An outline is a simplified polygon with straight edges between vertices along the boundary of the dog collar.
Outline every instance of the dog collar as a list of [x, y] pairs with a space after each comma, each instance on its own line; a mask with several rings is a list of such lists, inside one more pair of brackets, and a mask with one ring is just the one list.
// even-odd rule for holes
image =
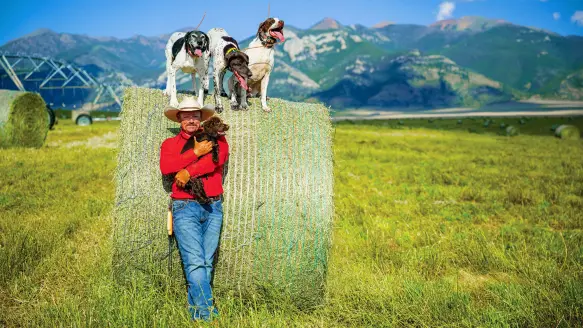
[[225, 54], [225, 56], [229, 54], [231, 52], [236, 51], [240, 51], [236, 48], [232, 48], [228, 50]]

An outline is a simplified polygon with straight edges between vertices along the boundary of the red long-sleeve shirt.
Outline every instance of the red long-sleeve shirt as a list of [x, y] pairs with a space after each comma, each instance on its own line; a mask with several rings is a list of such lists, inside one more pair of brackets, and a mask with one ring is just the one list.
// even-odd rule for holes
[[[222, 181], [223, 175], [223, 166], [228, 157], [229, 151], [228, 144], [224, 136], [219, 137], [218, 141], [219, 149], [218, 163], [212, 162], [212, 151], [198, 159], [193, 150], [189, 150], [182, 154], [180, 152], [190, 136], [181, 130], [175, 137], [168, 138], [162, 143], [160, 151], [160, 170], [163, 175], [176, 173], [185, 168], [189, 173], [191, 177], [197, 177], [208, 174], [203, 180], [204, 189], [208, 197], [218, 196], [223, 193]], [[194, 197], [176, 185], [176, 180], [172, 185], [172, 192], [171, 197], [175, 199], [193, 199]]]

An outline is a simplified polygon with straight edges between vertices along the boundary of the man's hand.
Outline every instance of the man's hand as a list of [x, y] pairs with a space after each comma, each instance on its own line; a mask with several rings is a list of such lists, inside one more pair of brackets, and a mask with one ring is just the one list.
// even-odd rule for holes
[[175, 177], [175, 180], [178, 187], [183, 188], [184, 188], [185, 184], [189, 181], [190, 177], [190, 176], [189, 172], [185, 169], [183, 169], [177, 173]]
[[213, 146], [211, 142], [207, 140], [200, 142], [197, 143], [195, 140], [194, 151], [195, 155], [199, 158], [204, 155], [208, 153], [212, 150], [212, 146]]

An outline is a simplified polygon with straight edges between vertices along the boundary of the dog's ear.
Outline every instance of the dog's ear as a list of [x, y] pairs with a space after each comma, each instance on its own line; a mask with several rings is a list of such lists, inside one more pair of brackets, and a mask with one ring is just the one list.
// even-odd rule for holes
[[272, 18], [269, 18], [267, 19], [259, 25], [258, 32], [259, 33], [264, 32], [262, 33], [267, 33], [269, 29], [269, 27], [276, 21]]
[[173, 62], [179, 52], [180, 52], [184, 45], [185, 41], [185, 37], [181, 37], [175, 41], [172, 47], [172, 62]]
[[229, 66], [232, 60], [237, 57], [240, 52], [238, 51], [232, 51], [225, 55], [225, 60], [227, 64], [227, 66]]
[[249, 63], [249, 57], [246, 53], [242, 52], [241, 53], [241, 54], [243, 57], [246, 65], [250, 64]]
[[202, 50], [203, 52], [208, 50], [210, 46], [210, 40], [207, 34], [205, 33], [203, 33], [204, 41], [203, 49]]

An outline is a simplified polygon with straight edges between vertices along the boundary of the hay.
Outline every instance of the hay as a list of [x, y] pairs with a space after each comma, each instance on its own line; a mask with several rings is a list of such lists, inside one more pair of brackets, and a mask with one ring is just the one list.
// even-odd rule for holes
[[580, 138], [580, 132], [578, 128], [572, 125], [561, 125], [555, 129], [555, 136], [562, 139], [573, 140], [579, 140]]
[[[272, 113], [262, 112], [259, 99], [250, 99], [250, 111], [231, 111], [228, 105], [220, 116], [230, 125], [227, 137], [230, 147], [228, 170], [224, 184], [224, 222], [214, 280], [215, 291], [237, 290], [237, 294], [258, 291], [268, 291], [276, 295], [284, 293], [300, 307], [311, 307], [320, 304], [323, 299], [333, 216], [333, 182], [331, 124], [328, 109], [321, 105], [289, 102], [273, 98], [269, 101]], [[171, 177], [162, 178], [159, 168], [159, 147], [163, 140], [177, 133], [179, 125], [164, 118], [163, 110], [169, 102], [159, 89], [129, 88], [125, 90], [120, 131], [120, 143], [116, 176], [116, 197], [114, 209], [114, 269], [119, 279], [138, 271], [151, 275], [168, 275], [168, 244], [166, 222]], [[171, 280], [184, 282], [177, 249], [173, 246]], [[207, 97], [207, 101], [212, 103], [212, 97]]]
[[49, 129], [49, 118], [47, 114], [46, 104], [41, 96], [36, 93], [7, 90], [0, 90], [0, 148], [17, 147], [33, 147], [37, 148], [43, 145]]
[[510, 125], [511, 126], [507, 126], [505, 131], [507, 136], [516, 136], [520, 133], [518, 128], [514, 126]]

